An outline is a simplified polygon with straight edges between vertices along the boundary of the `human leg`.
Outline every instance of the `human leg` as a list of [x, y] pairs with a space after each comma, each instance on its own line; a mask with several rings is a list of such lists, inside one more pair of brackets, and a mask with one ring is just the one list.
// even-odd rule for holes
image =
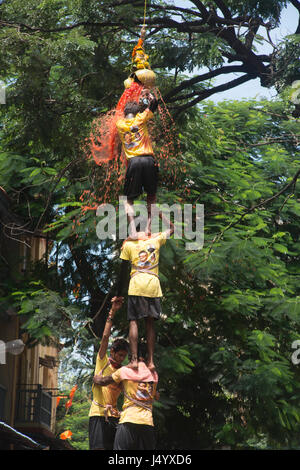
[[115, 438], [114, 445], [114, 450], [137, 450], [137, 444], [136, 433], [134, 427], [131, 423], [127, 423], [127, 422], [118, 425]]
[[134, 206], [133, 208], [134, 201], [142, 192], [142, 163], [144, 162], [139, 159], [141, 158], [137, 156], [129, 159], [128, 165], [125, 177], [125, 180], [123, 192], [127, 199], [125, 202], [125, 211], [127, 215], [129, 223], [129, 233], [131, 238], [137, 238], [137, 233], [135, 225], [134, 216]]
[[138, 347], [138, 321], [136, 320], [131, 320], [129, 324], [129, 340], [131, 359], [130, 357], [130, 362], [128, 365], [128, 367], [135, 369], [139, 368], [138, 367], [138, 359], [137, 355]]
[[140, 450], [154, 450], [155, 448], [155, 438], [154, 427], [149, 425], [137, 425], [135, 426], [139, 426], [138, 433], [138, 444], [137, 448]]
[[154, 318], [152, 317], [147, 317], [146, 320], [146, 328], [147, 348], [148, 357], [147, 360], [147, 366], [151, 371], [155, 371], [154, 356], [155, 337]]
[[105, 450], [104, 441], [104, 434], [103, 430], [104, 418], [99, 416], [91, 416], [89, 419], [89, 449], [92, 450]]
[[114, 450], [155, 450], [155, 441], [154, 428], [153, 426], [137, 424], [129, 422], [126, 422], [118, 425], [114, 445]]
[[129, 321], [129, 341], [132, 358], [132, 362], [130, 363], [130, 367], [137, 368], [137, 362], [135, 362], [135, 358], [137, 358], [138, 342], [138, 321], [145, 318], [146, 324], [146, 331], [148, 354], [148, 367], [153, 370], [155, 369], [154, 360], [154, 352], [155, 336], [154, 321], [160, 318], [161, 311], [160, 298], [154, 298], [129, 295], [128, 298], [128, 303], [127, 318]]
[[147, 235], [150, 235], [151, 233], [151, 220], [153, 211], [153, 207], [156, 203], [156, 194], [147, 194], [147, 226], [145, 231]]
[[135, 224], [134, 213], [134, 207], [133, 209], [134, 200], [132, 199], [127, 199], [125, 203], [125, 211], [127, 215], [129, 223], [129, 236], [133, 239], [138, 237]]
[[143, 174], [142, 178], [143, 180], [143, 186], [147, 194], [147, 204], [148, 220], [146, 232], [149, 234], [151, 233], [151, 218], [155, 208], [156, 200], [156, 196], [158, 181], [158, 177], [159, 171], [158, 166], [153, 156], [149, 156], [144, 159]]

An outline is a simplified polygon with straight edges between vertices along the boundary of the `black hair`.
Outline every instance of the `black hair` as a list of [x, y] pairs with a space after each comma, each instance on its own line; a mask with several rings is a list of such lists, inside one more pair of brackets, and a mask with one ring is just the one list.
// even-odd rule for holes
[[131, 101], [127, 102], [124, 108], [124, 114], [125, 116], [129, 114], [133, 114], [134, 116], [140, 111], [140, 107], [138, 103], [135, 101]]
[[111, 348], [115, 353], [120, 351], [124, 351], [128, 352], [129, 348], [129, 345], [127, 341], [123, 338], [117, 338], [113, 343], [111, 347]]

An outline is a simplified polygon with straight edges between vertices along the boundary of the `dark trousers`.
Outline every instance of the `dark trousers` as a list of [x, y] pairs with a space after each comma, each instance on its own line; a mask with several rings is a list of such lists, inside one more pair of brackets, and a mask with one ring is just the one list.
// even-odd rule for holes
[[118, 424], [116, 433], [114, 446], [114, 450], [155, 450], [155, 440], [154, 427], [149, 425], [145, 425], [125, 422], [127, 423]]

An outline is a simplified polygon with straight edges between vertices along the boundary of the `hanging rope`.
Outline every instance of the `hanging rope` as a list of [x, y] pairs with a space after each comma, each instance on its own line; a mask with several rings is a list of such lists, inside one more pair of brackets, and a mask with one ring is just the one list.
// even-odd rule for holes
[[144, 5], [144, 15], [143, 26], [145, 26], [146, 11], [147, 7], [147, 0], [145, 0]]

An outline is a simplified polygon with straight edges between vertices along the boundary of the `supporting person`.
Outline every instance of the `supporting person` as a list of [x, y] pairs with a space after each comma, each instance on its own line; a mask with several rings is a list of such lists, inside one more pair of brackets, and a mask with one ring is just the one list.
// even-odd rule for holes
[[95, 376], [94, 381], [100, 386], [108, 386], [112, 384], [122, 384], [124, 396], [124, 401], [120, 418], [116, 433], [113, 450], [155, 450], [155, 441], [153, 415], [152, 409], [154, 399], [158, 398], [157, 388], [158, 380], [158, 376], [156, 372], [148, 369], [144, 361], [143, 357], [139, 357], [138, 366], [136, 370], [123, 366], [109, 376]]
[[[112, 450], [117, 425], [119, 418], [119, 412], [117, 409], [117, 401], [121, 391], [121, 387], [115, 384], [107, 387], [100, 387], [94, 383], [93, 386], [93, 398], [89, 414], [89, 446], [90, 450]], [[120, 368], [128, 353], [128, 344], [126, 340], [122, 338], [116, 339], [111, 346], [109, 358], [107, 353], [108, 345], [111, 332], [112, 322], [115, 313], [121, 306], [123, 302], [123, 298], [115, 296], [112, 300], [112, 306], [107, 318], [96, 361], [95, 376], [100, 376], [104, 377], [111, 374]]]
[[[148, 359], [147, 365], [150, 370], [155, 370], [154, 357], [155, 335], [154, 321], [160, 318], [161, 312], [160, 298], [162, 297], [162, 292], [158, 273], [159, 259], [159, 255], [161, 246], [166, 243], [166, 239], [174, 232], [174, 225], [169, 221], [170, 225], [170, 229], [159, 233], [148, 235], [143, 231], [137, 232], [137, 239], [127, 239], [123, 244], [120, 256], [122, 260], [121, 268], [117, 286], [117, 296], [121, 296], [128, 270], [128, 263], [131, 263], [130, 281], [128, 291], [128, 304], [127, 317], [129, 324], [130, 366], [127, 366], [137, 370], [138, 364], [137, 350], [138, 344], [138, 321], [145, 318], [146, 324], [146, 331]], [[164, 218], [160, 211], [160, 218]]]

